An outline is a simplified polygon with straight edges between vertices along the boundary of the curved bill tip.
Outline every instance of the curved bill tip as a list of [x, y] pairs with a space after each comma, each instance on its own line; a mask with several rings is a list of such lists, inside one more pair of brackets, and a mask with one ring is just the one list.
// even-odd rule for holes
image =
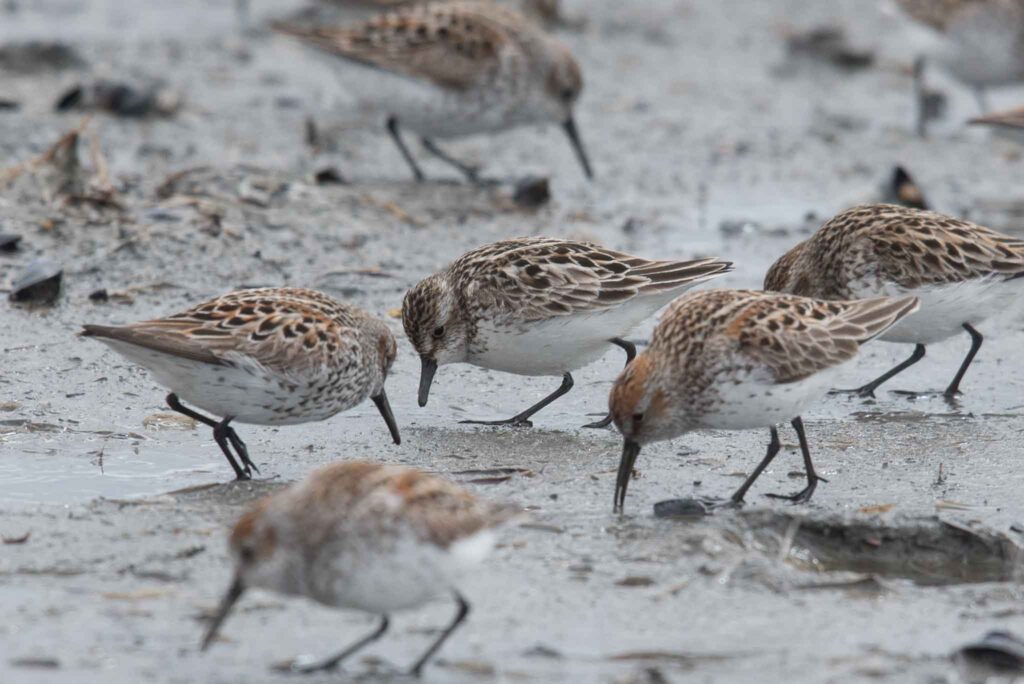
[[592, 168], [574, 119], [570, 116], [562, 125], [570, 141], [587, 178], [592, 181], [593, 177]]
[[426, 406], [428, 401], [432, 381], [438, 367], [436, 361], [425, 357], [421, 357], [421, 376], [419, 385], [418, 400], [418, 405], [422, 407]]
[[236, 577], [227, 592], [224, 596], [210, 625], [202, 641], [200, 648], [201, 651], [206, 651], [216, 637], [219, 629], [225, 620], [234, 605], [244, 592], [244, 587], [239, 577]]
[[382, 387], [381, 393], [376, 396], [372, 397], [372, 399], [384, 420], [396, 445], [401, 445], [401, 439], [397, 423], [387, 398], [386, 393]]
[[641, 447], [639, 443], [629, 440], [625, 440], [623, 444], [623, 450], [618, 470], [614, 500], [613, 508], [613, 512], [622, 514], [628, 485], [632, 475], [635, 462], [640, 452]]

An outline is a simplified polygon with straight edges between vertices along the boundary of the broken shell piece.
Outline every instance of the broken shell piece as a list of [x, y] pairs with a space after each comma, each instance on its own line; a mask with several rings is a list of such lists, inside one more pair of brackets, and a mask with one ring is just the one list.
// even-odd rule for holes
[[990, 631], [982, 640], [965, 645], [954, 654], [953, 659], [965, 675], [965, 681], [989, 681], [988, 677], [1003, 677], [1024, 673], [1024, 643], [1011, 633], [1001, 631]]
[[655, 517], [664, 518], [694, 518], [703, 517], [709, 515], [711, 511], [708, 505], [702, 501], [695, 499], [680, 498], [682, 499], [674, 499], [657, 502], [654, 506], [654, 513]]
[[524, 208], [537, 208], [548, 203], [551, 198], [550, 187], [548, 178], [530, 176], [520, 181], [516, 185], [513, 196], [513, 200], [517, 206]]
[[21, 235], [9, 233], [0, 233], [0, 251], [8, 252], [12, 252], [16, 251], [22, 238]]
[[11, 301], [22, 303], [51, 304], [57, 300], [60, 294], [62, 282], [63, 270], [58, 264], [46, 258], [38, 258], [30, 263], [12, 285], [9, 297]]

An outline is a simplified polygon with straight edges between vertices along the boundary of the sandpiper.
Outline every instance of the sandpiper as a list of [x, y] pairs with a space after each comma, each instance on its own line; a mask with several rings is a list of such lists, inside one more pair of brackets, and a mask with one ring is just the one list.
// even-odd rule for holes
[[447, 155], [433, 141], [507, 130], [522, 125], [557, 123], [563, 127], [588, 178], [593, 174], [572, 113], [583, 86], [581, 69], [567, 47], [535, 24], [507, 8], [488, 2], [439, 2], [397, 9], [350, 27], [307, 27], [278, 21], [273, 28], [315, 48], [351, 62], [349, 69], [372, 69], [373, 81], [358, 91], [360, 100], [386, 115], [386, 127], [417, 180], [422, 181], [425, 176], [401, 137], [402, 127], [418, 133], [426, 150], [463, 173], [472, 182], [478, 181], [478, 170]]
[[971, 348], [944, 394], [949, 400], [959, 394], [960, 383], [984, 340], [976, 327], [990, 317], [1013, 306], [1024, 290], [1024, 241], [968, 222], [933, 212], [891, 205], [865, 205], [844, 211], [825, 223], [812, 237], [792, 248], [772, 266], [765, 277], [765, 289], [824, 299], [846, 299], [885, 295], [893, 296], [912, 295], [921, 299], [921, 312], [881, 336], [886, 341], [916, 344], [912, 356], [875, 380], [852, 391], [870, 397], [880, 385], [924, 358], [926, 346], [965, 331], [972, 338]]
[[455, 618], [411, 668], [410, 674], [419, 675], [425, 664], [466, 617], [471, 606], [457, 588], [459, 574], [483, 560], [496, 542], [496, 529], [519, 513], [513, 506], [482, 502], [454, 483], [408, 468], [358, 461], [331, 464], [312, 473], [307, 480], [261, 500], [237, 522], [230, 538], [230, 551], [235, 563], [234, 577], [200, 646], [208, 649], [229, 612], [247, 588], [258, 588], [307, 597], [327, 606], [360, 610], [381, 616], [380, 626], [336, 655], [314, 665], [292, 668], [304, 672], [335, 669], [342, 661], [386, 633], [392, 612], [414, 609], [439, 596], [452, 595], [458, 607]]
[[985, 88], [1024, 81], [1024, 0], [890, 0], [906, 16], [923, 29], [922, 56], [918, 58], [914, 71], [918, 105], [918, 132], [924, 133], [926, 125], [923, 78], [925, 59], [932, 58], [957, 79], [973, 89], [983, 113], [987, 111]]
[[615, 489], [614, 510], [621, 512], [636, 459], [643, 444], [670, 439], [697, 429], [748, 429], [769, 427], [771, 438], [765, 457], [726, 504], [741, 505], [747, 491], [781, 449], [776, 424], [789, 420], [797, 432], [806, 472], [807, 486], [796, 494], [773, 496], [803, 503], [811, 498], [820, 478], [814, 470], [800, 414], [826, 394], [838, 367], [855, 357], [861, 345], [879, 335], [918, 308], [916, 297], [870, 299], [855, 301], [824, 301], [801, 297], [743, 290], [713, 290], [685, 295], [673, 302], [656, 328], [649, 347], [622, 372], [609, 395], [612, 419], [625, 439]]
[[[249, 479], [254, 468], [245, 445], [230, 425], [231, 421], [264, 425], [289, 425], [327, 419], [371, 397], [387, 424], [395, 444], [400, 443], [399, 432], [383, 386], [397, 352], [396, 341], [384, 322], [353, 305], [344, 304], [314, 290], [295, 288], [270, 288], [235, 291], [165, 318], [119, 326], [85, 325], [82, 335], [97, 338], [128, 359], [147, 369], [160, 384], [172, 390], [165, 400], [172, 409], [213, 428], [214, 438], [239, 479]], [[219, 421], [184, 406], [182, 400], [218, 417]]]
[[[588, 243], [545, 237], [525, 237], [497, 242], [468, 252], [441, 271], [417, 283], [405, 296], [402, 312], [406, 334], [421, 357], [422, 370], [418, 400], [425, 407], [435, 372], [440, 365], [463, 362], [485, 368], [523, 375], [563, 377], [562, 385], [547, 397], [508, 420], [461, 422], [491, 425], [529, 426], [531, 416], [570, 390], [573, 384], [571, 372], [599, 359], [613, 343], [626, 351], [628, 364], [636, 352], [634, 345], [623, 338], [628, 332], [684, 290], [732, 270], [731, 263], [712, 258], [689, 261], [648, 260]], [[586, 427], [603, 427], [611, 421], [607, 418]]]

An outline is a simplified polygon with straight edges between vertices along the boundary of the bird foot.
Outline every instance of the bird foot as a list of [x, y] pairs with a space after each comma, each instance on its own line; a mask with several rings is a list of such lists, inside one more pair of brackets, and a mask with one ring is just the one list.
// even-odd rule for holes
[[580, 426], [585, 429], [598, 429], [607, 428], [611, 424], [612, 420], [611, 414], [608, 414], [600, 420]]
[[819, 480], [827, 482], [824, 478], [817, 478], [811, 482], [808, 486], [798, 492], [787, 495], [771, 493], [765, 495], [768, 497], [778, 499], [790, 501], [793, 505], [798, 504], [807, 503], [812, 497]]

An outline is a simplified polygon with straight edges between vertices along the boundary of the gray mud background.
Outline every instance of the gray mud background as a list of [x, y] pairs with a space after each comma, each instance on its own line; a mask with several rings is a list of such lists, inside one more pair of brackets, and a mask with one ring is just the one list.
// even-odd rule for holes
[[[235, 287], [290, 284], [316, 287], [377, 312], [401, 335], [394, 312], [406, 287], [473, 246], [514, 235], [543, 234], [589, 239], [638, 254], [681, 257], [714, 254], [737, 261], [737, 271], [715, 284], [755, 288], [772, 259], [834, 212], [875, 198], [895, 163], [911, 169], [934, 207], [1018, 234], [1024, 232], [1021, 145], [960, 123], [976, 112], [970, 94], [936, 74], [931, 82], [950, 94], [950, 112], [927, 142], [913, 137], [908, 50], [899, 30], [865, 0], [568, 2], [567, 13], [584, 26], [561, 31], [584, 67], [587, 84], [577, 117], [596, 166], [597, 181], [586, 183], [560, 131], [526, 129], [447, 145], [498, 178], [550, 175], [553, 201], [533, 213], [512, 206], [509, 185], [484, 190], [450, 182], [415, 185], [376, 117], [360, 110], [324, 63], [260, 24], [297, 8], [292, 2], [254, 2], [252, 32], [240, 31], [230, 1], [16, 0], [0, 4], [0, 43], [62, 40], [82, 58], [78, 65], [0, 64], [0, 95], [21, 102], [20, 111], [0, 111], [0, 168], [34, 159], [82, 121], [82, 114], [54, 114], [52, 103], [70, 85], [100, 77], [162, 78], [186, 97], [176, 117], [139, 121], [98, 114], [84, 127], [79, 155], [90, 178], [97, 178], [97, 145], [122, 209], [46, 200], [38, 176], [26, 174], [0, 193], [0, 230], [24, 234], [21, 251], [0, 255], [0, 288], [34, 257], [44, 254], [65, 266], [65, 292], [56, 308], [33, 310], [0, 303], [0, 531], [7, 540], [0, 554], [0, 682], [282, 682], [270, 667], [297, 654], [327, 654], [370, 628], [372, 618], [260, 593], [245, 600], [210, 653], [197, 652], [203, 621], [229, 580], [225, 530], [250, 500], [333, 460], [359, 457], [410, 464], [466, 482], [481, 495], [520, 502], [534, 511], [532, 523], [509, 530], [500, 549], [465, 586], [475, 611], [426, 673], [427, 681], [720, 682], [954, 682], [948, 654], [994, 627], [1022, 632], [1020, 434], [1024, 427], [1019, 321], [993, 321], [959, 407], [881, 392], [876, 402], [832, 397], [804, 418], [823, 483], [811, 504], [795, 508], [762, 495], [801, 487], [794, 434], [783, 428], [786, 452], [754, 487], [746, 510], [692, 522], [655, 519], [651, 505], [668, 497], [729, 494], [763, 454], [766, 433], [701, 433], [644, 449], [623, 518], [611, 514], [617, 434], [577, 429], [601, 409], [622, 360], [618, 350], [577, 374], [576, 389], [537, 416], [533, 430], [481, 429], [456, 424], [463, 417], [505, 417], [552, 390], [558, 379], [521, 378], [461, 366], [441, 369], [428, 408], [414, 405], [418, 363], [404, 337], [388, 389], [405, 441], [395, 448], [371, 403], [321, 423], [279, 429], [239, 427], [265, 479], [237, 485], [209, 433], [168, 416], [161, 389], [102, 345], [74, 337], [82, 322], [119, 323], [172, 312]], [[452, 613], [444, 602], [396, 620], [392, 634], [347, 667], [366, 682], [381, 662], [408, 664]], [[856, 72], [787, 57], [785, 35], [824, 23], [845, 26], [852, 44], [875, 51], [875, 66]], [[891, 387], [944, 388], [967, 348], [966, 336], [938, 346]], [[910, 348], [875, 343], [843, 380], [857, 385], [909, 354]], [[312, 174], [332, 165], [351, 185], [316, 185]], [[303, 139], [307, 116], [317, 121], [322, 147], [314, 152]], [[1023, 103], [1024, 92], [995, 92], [997, 107]], [[448, 170], [425, 158], [427, 172], [454, 181]], [[105, 304], [87, 296], [101, 287], [113, 295]], [[308, 681], [345, 681], [342, 673]]]

